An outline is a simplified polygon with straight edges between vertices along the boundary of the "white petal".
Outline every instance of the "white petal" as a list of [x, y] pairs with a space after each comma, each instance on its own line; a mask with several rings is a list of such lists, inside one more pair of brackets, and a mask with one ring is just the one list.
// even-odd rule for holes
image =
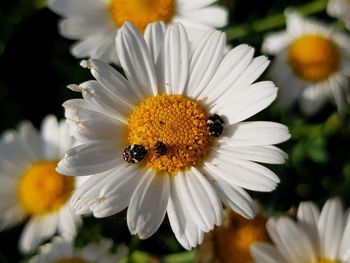
[[273, 55], [277, 54], [287, 46], [289, 45], [292, 40], [289, 34], [288, 34], [284, 31], [280, 32], [267, 34], [265, 38], [264, 39], [262, 46], [262, 52]]
[[270, 244], [256, 243], [254, 243], [250, 248], [250, 252], [254, 260], [254, 262], [259, 263], [287, 263], [286, 259], [282, 256], [280, 252], [275, 247]]
[[220, 139], [220, 143], [222, 140], [222, 144], [226, 144], [233, 146], [261, 145], [265, 145], [278, 144], [287, 140], [291, 137], [286, 126], [279, 123], [272, 122], [256, 121], [253, 122], [244, 122], [233, 125], [229, 125], [224, 127], [224, 131], [222, 139]]
[[164, 75], [164, 61], [165, 63], [164, 56], [164, 40], [166, 28], [165, 24], [162, 22], [155, 22], [149, 24], [146, 28], [144, 35], [145, 40], [150, 51], [151, 57], [153, 58], [153, 62], [155, 66], [158, 83], [158, 94], [165, 94], [164, 80], [165, 76]]
[[106, 25], [108, 25], [108, 21], [106, 15], [103, 13], [97, 15], [93, 17], [85, 18], [75, 16], [60, 20], [58, 25], [60, 34], [61, 34], [67, 38], [72, 39], [86, 39], [90, 36], [96, 34], [96, 32], [100, 32], [106, 29]]
[[264, 109], [268, 106], [276, 99], [277, 95], [277, 89], [272, 82], [268, 81], [264, 81], [253, 84], [242, 90], [237, 90], [236, 94], [231, 95], [229, 94], [223, 95], [224, 97], [220, 98], [214, 105], [210, 110], [211, 112], [215, 112], [225, 116], [230, 124], [234, 124], [241, 121], [246, 119], [254, 115]]
[[209, 181], [215, 188], [219, 197], [225, 205], [229, 207], [236, 212], [248, 219], [252, 219], [256, 215], [257, 209], [255, 203], [249, 195], [244, 189], [235, 186], [226, 182], [219, 177], [212, 173], [209, 169], [204, 166], [203, 168], [203, 172], [209, 179]]
[[122, 153], [117, 145], [112, 141], [108, 141], [104, 142], [94, 142], [76, 146], [76, 147], [69, 149], [66, 153], [63, 159], [58, 163], [57, 170], [60, 174], [79, 176], [90, 175], [104, 172], [118, 166], [122, 163], [125, 162], [122, 157]]
[[25, 150], [27, 155], [30, 159], [29, 160], [33, 162], [45, 159], [43, 142], [38, 132], [33, 126], [30, 122], [24, 122], [19, 125], [18, 131], [19, 130], [20, 137], [20, 142], [23, 146], [24, 150]]
[[76, 142], [75, 140], [70, 134], [69, 126], [65, 119], [64, 119], [59, 122], [59, 138], [58, 136], [59, 144], [59, 149], [58, 154], [59, 158], [62, 158], [63, 157], [65, 152], [70, 148], [73, 147]]
[[[200, 171], [193, 166], [190, 171], [193, 173], [186, 177], [189, 185], [190, 185], [193, 196], [197, 195], [198, 202], [204, 205], [203, 210], [208, 212], [203, 213], [207, 218], [211, 217], [214, 219], [206, 219], [210, 224], [221, 225], [223, 218], [223, 211], [222, 207], [221, 202], [216, 193], [214, 188], [212, 186]], [[213, 214], [210, 212], [209, 211], [213, 211]]]
[[213, 76], [217, 69], [217, 68], [223, 57], [223, 53], [226, 40], [225, 34], [218, 31], [209, 31], [203, 38], [195, 49], [190, 62], [190, 74], [188, 84], [188, 88], [186, 91], [189, 96], [194, 97], [200, 93], [207, 85]]
[[313, 262], [317, 258], [313, 249], [313, 248], [302, 229], [299, 229], [295, 223], [289, 218], [285, 217], [281, 217], [275, 221], [273, 220], [269, 220], [266, 226], [269, 233], [271, 237], [281, 253], [288, 259], [288, 262]]
[[138, 234], [141, 239], [146, 239], [155, 233], [160, 226], [165, 216], [167, 206], [169, 198], [170, 189], [169, 188], [169, 179], [168, 175], [162, 175], [160, 176], [153, 172], [149, 172], [144, 174], [130, 201], [127, 213], [127, 221], [129, 229], [132, 234]]
[[135, 26], [129, 22], [125, 22], [123, 26], [119, 31], [116, 39], [117, 51], [120, 62], [131, 85], [136, 88], [142, 93], [145, 98], [159, 93], [157, 87], [158, 83], [154, 64], [151, 55], [144, 38], [143, 37]]
[[70, 208], [68, 204], [67, 204], [59, 211], [58, 218], [59, 216], [58, 223], [58, 228], [60, 235], [73, 238], [75, 237], [77, 233], [77, 229], [82, 223], [80, 216], [76, 215]]
[[181, 16], [194, 22], [207, 25], [211, 27], [218, 28], [226, 26], [228, 23], [228, 10], [222, 7], [218, 6], [212, 6], [204, 8], [195, 10], [194, 10], [190, 12], [187, 12]]
[[199, 96], [202, 98], [207, 98], [209, 104], [215, 101], [225, 93], [234, 84], [251, 62], [254, 54], [254, 49], [246, 45], [239, 45], [233, 49], [224, 57], [219, 66], [216, 72], [210, 82], [204, 90], [199, 94], [193, 94], [193, 96]]
[[175, 188], [179, 191], [179, 195], [185, 205], [186, 213], [189, 213], [193, 221], [197, 224], [199, 229], [205, 232], [207, 232], [214, 227], [214, 223], [210, 222], [210, 221], [207, 217], [206, 213], [205, 208], [201, 202], [201, 200], [198, 200], [198, 193], [194, 193], [194, 189], [191, 189], [192, 185], [188, 181], [186, 177], [193, 176], [190, 174], [184, 174], [183, 172], [179, 172], [174, 179]]
[[165, 64], [164, 62], [165, 70], [165, 89], [168, 94], [182, 94], [185, 90], [188, 78], [189, 64], [189, 46], [187, 34], [182, 24], [176, 24], [169, 27], [166, 32], [165, 39], [165, 49], [164, 54]]
[[303, 112], [308, 115], [312, 115], [319, 111], [321, 107], [325, 104], [328, 98], [328, 92], [326, 88], [322, 85], [313, 85], [304, 89], [299, 100], [300, 106]]
[[53, 236], [57, 229], [57, 225], [58, 219], [57, 214], [41, 217], [32, 217], [26, 225], [21, 235], [19, 243], [20, 250], [25, 253], [31, 252], [44, 240], [49, 237]]
[[123, 100], [115, 98], [117, 94], [113, 94], [96, 81], [87, 81], [75, 87], [80, 89], [85, 100], [93, 107], [97, 109], [101, 112], [114, 118], [118, 117], [123, 119], [131, 113], [135, 106], [124, 102]]
[[175, 181], [176, 176], [172, 176], [170, 179], [170, 197], [167, 210], [168, 215], [170, 224], [173, 231], [177, 239], [183, 247], [189, 250], [194, 247], [201, 243], [202, 239], [202, 232], [197, 225], [192, 219], [186, 208], [186, 203], [185, 199], [180, 196], [180, 189], [177, 187], [179, 186]]
[[88, 61], [82, 61], [81, 64], [84, 68], [89, 68], [92, 74], [95, 78], [110, 94], [115, 99], [127, 105], [134, 105], [138, 104], [139, 100], [144, 98], [140, 91], [134, 89], [124, 77], [124, 76], [112, 67], [104, 62], [96, 59], [93, 59]]
[[350, 215], [349, 210], [347, 210], [345, 220], [345, 228], [344, 228], [342, 240], [341, 240], [339, 248], [339, 259], [343, 262], [350, 262]]
[[59, 153], [59, 145], [60, 131], [56, 117], [52, 115], [47, 115], [49, 116], [46, 116], [42, 123], [41, 128], [41, 135], [43, 139], [44, 143], [43, 147], [44, 147], [43, 151], [47, 159], [49, 159], [53, 160], [57, 158]]
[[186, 0], [177, 0], [178, 4], [179, 12], [183, 12], [188, 11], [199, 9], [210, 5], [214, 3], [217, 0], [194, 0], [190, 1]]
[[303, 228], [304, 232], [306, 233], [313, 245], [315, 251], [319, 251], [319, 238], [317, 226], [320, 214], [319, 210], [315, 204], [311, 202], [301, 202], [298, 208], [297, 216], [299, 225]]
[[125, 135], [124, 123], [108, 116], [91, 110], [86, 107], [86, 103], [84, 100], [77, 99], [66, 101], [63, 105], [65, 108], [65, 115], [67, 119], [67, 123], [70, 125], [70, 129], [71, 134], [75, 137], [81, 142], [87, 142], [105, 140], [112, 140], [116, 139], [122, 142]]
[[94, 13], [98, 10], [106, 9], [105, 8], [101, 1], [97, 1], [87, 2], [83, 0], [49, 0], [48, 2], [48, 6], [53, 10], [59, 14], [63, 16], [85, 16], [94, 15]]
[[214, 175], [219, 177], [230, 185], [242, 187], [251, 190], [264, 192], [268, 192], [274, 190], [279, 182], [279, 178], [270, 170], [261, 165], [249, 161], [230, 159], [221, 155], [213, 157], [210, 161], [205, 162], [205, 165]]
[[[113, 170], [110, 174], [108, 181], [100, 184], [96, 182], [95, 191], [98, 196], [94, 198], [96, 202], [90, 202], [90, 209], [94, 216], [99, 218], [104, 217], [110, 216], [119, 212], [126, 208], [129, 204], [132, 196], [139, 182], [141, 177], [145, 171], [144, 169], [140, 169], [140, 167], [135, 167], [125, 164], [120, 167], [120, 168]], [[84, 195], [82, 198], [86, 198]]]
[[320, 238], [321, 257], [326, 258], [332, 260], [337, 260], [339, 246], [341, 238], [344, 228], [344, 223], [343, 208], [341, 202], [338, 198], [334, 198], [327, 201], [322, 210], [320, 216], [318, 223], [318, 227]]
[[242, 146], [238, 145], [233, 146], [224, 144], [219, 146], [216, 150], [219, 154], [223, 154], [230, 158], [245, 160], [253, 161], [257, 162], [273, 164], [283, 164], [288, 157], [288, 156], [285, 152], [274, 146], [247, 145]]

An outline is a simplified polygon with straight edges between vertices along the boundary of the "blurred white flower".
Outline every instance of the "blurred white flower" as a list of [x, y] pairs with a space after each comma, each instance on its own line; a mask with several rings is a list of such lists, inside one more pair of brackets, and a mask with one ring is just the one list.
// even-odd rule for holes
[[330, 100], [336, 104], [339, 110], [343, 110], [349, 103], [350, 50], [350, 38], [345, 34], [339, 32], [332, 27], [324, 25], [315, 21], [303, 18], [297, 13], [291, 12], [287, 14], [287, 30], [281, 32], [268, 34], [264, 40], [262, 49], [265, 53], [276, 55], [269, 73], [271, 77], [279, 88], [278, 100], [281, 107], [285, 108], [291, 106], [294, 102], [298, 101], [302, 110], [305, 114], [310, 115], [317, 113], [326, 102]]
[[117, 62], [118, 60], [115, 49], [115, 38], [118, 31], [126, 21], [133, 22], [142, 33], [150, 22], [164, 21], [167, 25], [176, 22], [181, 22], [185, 27], [191, 41], [196, 42], [209, 30], [226, 26], [228, 22], [228, 12], [225, 8], [211, 4], [217, 2], [214, 0], [119, 0], [96, 0], [92, 1], [80, 0], [49, 0], [48, 5], [50, 9], [65, 18], [59, 23], [59, 29], [62, 35], [68, 38], [80, 40], [70, 50], [75, 57], [82, 58], [87, 57], [100, 59], [107, 62]]
[[310, 202], [302, 202], [299, 206], [297, 214], [297, 223], [288, 217], [274, 218], [269, 219], [266, 225], [269, 235], [276, 246], [269, 244], [257, 243], [251, 247], [251, 252], [256, 263], [346, 263], [350, 262], [350, 217], [348, 212], [344, 211], [341, 201], [336, 197], [327, 201], [322, 210], [321, 213], [314, 203]]
[[48, 243], [40, 247], [40, 250], [38, 254], [29, 260], [29, 263], [117, 263], [128, 254], [128, 249], [124, 246], [119, 246], [116, 253], [111, 253], [110, 250], [112, 248], [113, 242], [110, 240], [104, 239], [97, 243], [90, 243], [82, 248], [75, 248], [72, 241], [68, 241], [60, 237], [55, 237], [51, 243]]
[[54, 235], [57, 231], [68, 238], [74, 238], [77, 228], [81, 223], [81, 219], [70, 210], [69, 201], [77, 183], [77, 178], [63, 176], [55, 171], [57, 163], [64, 155], [66, 149], [73, 147], [74, 139], [69, 134], [67, 125], [63, 121], [58, 123], [56, 117], [50, 115], [45, 118], [42, 124], [40, 135], [28, 121], [19, 126], [19, 131], [9, 131], [4, 134], [0, 143], [0, 192], [1, 196], [0, 203], [0, 229], [2, 230], [20, 222], [29, 217], [20, 239], [19, 245], [22, 252], [29, 252], [36, 248], [42, 241]]
[[344, 21], [345, 24], [348, 29], [350, 30], [350, 1], [348, 0], [329, 0], [327, 7], [327, 12], [330, 16], [338, 18]]

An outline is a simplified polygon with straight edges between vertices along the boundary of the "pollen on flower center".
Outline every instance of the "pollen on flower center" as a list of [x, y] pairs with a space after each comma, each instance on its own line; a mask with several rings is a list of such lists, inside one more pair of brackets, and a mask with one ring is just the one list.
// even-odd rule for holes
[[29, 214], [42, 215], [56, 211], [66, 202], [73, 192], [74, 186], [74, 178], [61, 175], [55, 171], [57, 163], [56, 161], [41, 161], [33, 164], [25, 170], [20, 179], [17, 186], [17, 195], [19, 202], [24, 210]]
[[326, 80], [329, 76], [336, 72], [340, 66], [340, 57], [336, 46], [331, 40], [319, 35], [305, 35], [295, 40], [289, 47], [288, 50], [288, 57], [289, 63], [296, 75], [307, 81], [316, 82], [322, 81]]
[[166, 23], [169, 23], [174, 15], [175, 11], [175, 4], [173, 0], [114, 0], [110, 0], [109, 9], [112, 18], [117, 27], [121, 27], [125, 21], [129, 21], [133, 23], [142, 33], [148, 24], [152, 22], [162, 21]]
[[65, 258], [59, 259], [53, 262], [54, 263], [90, 263], [90, 261], [87, 261], [79, 257], [74, 257], [72, 258]]
[[[144, 146], [148, 152], [144, 161], [147, 167], [157, 170], [159, 172], [166, 172], [173, 174], [178, 171], [187, 169], [192, 166], [199, 165], [208, 152], [211, 140], [206, 127], [207, 115], [198, 102], [188, 99], [181, 95], [159, 95], [145, 99], [140, 103], [129, 117], [127, 129], [128, 135], [128, 140], [130, 144], [140, 144]], [[157, 154], [153, 147], [159, 142], [165, 144], [167, 148], [166, 153], [162, 155]]]

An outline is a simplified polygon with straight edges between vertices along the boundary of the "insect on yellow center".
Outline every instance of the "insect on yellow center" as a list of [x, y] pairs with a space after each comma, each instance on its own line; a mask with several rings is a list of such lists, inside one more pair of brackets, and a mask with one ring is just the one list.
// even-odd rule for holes
[[114, 0], [110, 0], [109, 6], [109, 10], [112, 18], [117, 27], [121, 27], [125, 21], [129, 21], [133, 23], [141, 32], [145, 32], [144, 31], [147, 25], [151, 22], [164, 21], [165, 23], [169, 23], [173, 17], [175, 12], [175, 5], [174, 0]]
[[37, 162], [28, 167], [21, 176], [17, 186], [17, 197], [21, 206], [28, 214], [43, 215], [51, 213], [61, 208], [66, 202], [72, 194], [74, 187], [74, 178], [61, 175], [55, 171], [57, 163], [56, 161], [40, 161], [42, 162]]
[[336, 45], [331, 40], [319, 35], [304, 35], [293, 42], [288, 49], [288, 57], [289, 63], [295, 74], [306, 81], [315, 82], [323, 81], [327, 79], [340, 68], [340, 57]]
[[230, 212], [228, 220], [220, 227], [215, 230], [214, 233], [215, 255], [222, 262], [226, 262], [245, 263], [253, 261], [250, 254], [250, 245], [256, 242], [270, 242], [265, 226], [267, 220], [260, 215], [250, 221], [242, 217], [238, 213]]
[[[211, 138], [208, 133], [206, 128], [207, 114], [198, 102], [188, 99], [181, 95], [158, 95], [146, 99], [137, 106], [128, 118], [128, 127], [127, 125], [128, 140], [130, 144], [141, 144], [148, 150], [147, 155], [143, 161], [148, 168], [154, 169], [160, 173], [165, 172], [173, 174], [180, 170], [185, 170], [192, 166], [200, 165], [203, 159], [207, 155], [211, 142]], [[166, 153], [162, 155], [156, 153], [154, 146], [157, 142], [161, 142], [166, 145], [167, 149]]]
[[53, 262], [54, 263], [92, 263], [89, 261], [87, 261], [81, 258], [77, 257], [72, 257], [74, 258], [67, 258], [59, 259]]

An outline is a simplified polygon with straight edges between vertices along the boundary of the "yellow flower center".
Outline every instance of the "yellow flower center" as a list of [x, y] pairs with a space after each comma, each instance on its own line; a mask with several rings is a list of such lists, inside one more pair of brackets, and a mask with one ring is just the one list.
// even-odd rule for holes
[[175, 11], [175, 4], [173, 0], [110, 0], [109, 9], [112, 18], [117, 27], [121, 27], [125, 21], [129, 21], [133, 23], [141, 32], [145, 32], [144, 31], [147, 25], [151, 22], [164, 21], [165, 23], [169, 23], [174, 15]]
[[326, 259], [320, 259], [320, 261], [319, 259], [317, 263], [341, 263], [338, 261]]
[[[189, 167], [199, 165], [208, 152], [211, 142], [211, 138], [208, 134], [206, 127], [207, 115], [198, 102], [188, 99], [181, 95], [158, 95], [146, 99], [140, 103], [129, 117], [127, 129], [128, 133], [128, 140], [130, 144], [140, 144], [144, 146], [148, 152], [144, 161], [147, 167], [154, 169], [160, 173], [167, 172], [174, 175], [177, 171], [188, 169]], [[154, 150], [154, 145], [159, 141], [163, 143], [168, 147], [165, 155], [158, 155]]]
[[340, 68], [340, 57], [336, 45], [331, 40], [319, 35], [304, 35], [293, 42], [288, 49], [288, 57], [289, 63], [295, 74], [306, 81], [317, 82], [323, 81], [327, 79]]
[[251, 262], [252, 258], [250, 254], [250, 245], [255, 242], [270, 242], [267, 232], [265, 227], [266, 219], [259, 215], [254, 219], [248, 220], [233, 212], [230, 212], [229, 219], [224, 225], [216, 229], [214, 233], [215, 254], [217, 259], [221, 262], [227, 262], [244, 263]]
[[55, 171], [57, 163], [56, 161], [42, 161], [33, 164], [25, 170], [18, 183], [17, 188], [17, 195], [19, 202], [24, 210], [29, 214], [40, 215], [44, 215], [58, 210], [68, 199], [71, 195], [74, 188], [74, 178], [61, 175]]
[[75, 257], [71, 258], [67, 258], [59, 259], [53, 262], [54, 263], [90, 263], [90, 261], [87, 261], [81, 258]]

